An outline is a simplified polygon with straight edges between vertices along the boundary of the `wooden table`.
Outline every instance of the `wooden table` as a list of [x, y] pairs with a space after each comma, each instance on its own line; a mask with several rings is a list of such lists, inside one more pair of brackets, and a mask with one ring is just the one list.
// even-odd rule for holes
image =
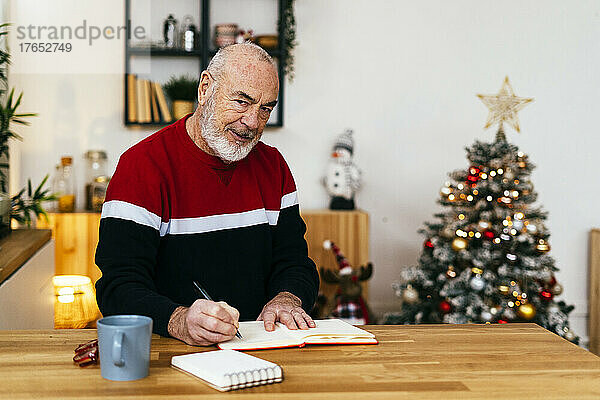
[[0, 399], [62, 399], [66, 398], [89, 399], [117, 398], [122, 399], [187, 399], [196, 398], [225, 399], [239, 398], [248, 399], [437, 399], [600, 399], [600, 358], [533, 324], [492, 325], [365, 326], [380, 339], [380, 345], [310, 346], [300, 348], [254, 351], [249, 353], [279, 364], [284, 368], [285, 382], [225, 393], [217, 392], [194, 378], [170, 368], [170, 360], [173, 355], [214, 349], [188, 346], [176, 340], [153, 336], [150, 376], [142, 380], [129, 382], [113, 382], [101, 379], [99, 366], [81, 368], [73, 365], [71, 359], [75, 345], [96, 337], [96, 330], [12, 331], [0, 331]]

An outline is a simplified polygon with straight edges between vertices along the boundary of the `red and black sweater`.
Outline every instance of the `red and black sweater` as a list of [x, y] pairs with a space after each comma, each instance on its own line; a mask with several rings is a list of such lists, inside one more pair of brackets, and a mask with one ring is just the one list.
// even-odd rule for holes
[[185, 117], [136, 144], [122, 155], [108, 189], [102, 212], [99, 241], [96, 253], [96, 263], [103, 273], [96, 285], [98, 303], [103, 315], [122, 314], [146, 315], [154, 319], [154, 332], [166, 336], [169, 318], [177, 306], [190, 306], [197, 298], [191, 281], [198, 280], [216, 301], [224, 301], [239, 310], [241, 320], [255, 320], [265, 303], [279, 292], [288, 291], [299, 297], [305, 310], [310, 311], [316, 298], [319, 282], [315, 265], [308, 255], [304, 235], [306, 228], [300, 216], [295, 183], [286, 162], [276, 149], [259, 142], [246, 158], [236, 163], [226, 164], [198, 148], [185, 131]]

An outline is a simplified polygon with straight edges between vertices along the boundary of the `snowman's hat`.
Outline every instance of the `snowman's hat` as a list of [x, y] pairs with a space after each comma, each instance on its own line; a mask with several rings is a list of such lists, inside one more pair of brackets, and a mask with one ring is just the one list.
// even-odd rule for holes
[[346, 129], [343, 133], [338, 136], [335, 143], [334, 144], [333, 148], [334, 150], [342, 148], [348, 150], [353, 155], [354, 140], [352, 136], [354, 131], [350, 129]]

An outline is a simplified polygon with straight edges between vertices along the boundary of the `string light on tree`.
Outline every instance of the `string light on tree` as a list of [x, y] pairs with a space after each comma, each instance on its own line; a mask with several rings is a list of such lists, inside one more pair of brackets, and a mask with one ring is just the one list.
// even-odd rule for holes
[[536, 249], [542, 253], [547, 252], [550, 250], [550, 246], [546, 242], [544, 239], [539, 239], [538, 242], [537, 246], [536, 244]]
[[572, 342], [576, 340], [577, 336], [570, 330], [566, 330], [564, 334], [564, 338]]
[[448, 270], [446, 272], [446, 276], [449, 278], [455, 278], [456, 276], [456, 272], [453, 265], [449, 265], [448, 268]]

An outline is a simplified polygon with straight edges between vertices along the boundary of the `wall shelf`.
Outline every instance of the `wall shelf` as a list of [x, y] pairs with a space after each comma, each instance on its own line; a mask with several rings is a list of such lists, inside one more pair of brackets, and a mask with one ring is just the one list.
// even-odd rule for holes
[[196, 58], [201, 57], [202, 53], [200, 50], [187, 51], [182, 49], [152, 48], [133, 47], [129, 49], [129, 55], [154, 56], [171, 57], [175, 56], [180, 57], [192, 57]]
[[[211, 0], [194, 0], [199, 2], [200, 15], [198, 17], [198, 28], [199, 44], [198, 49], [189, 52], [182, 49], [171, 49], [156, 47], [141, 47], [131, 43], [129, 37], [125, 41], [124, 104], [124, 110], [123, 117], [124, 125], [128, 127], [163, 127], [173, 122], [137, 122], [128, 120], [129, 111], [128, 74], [135, 74], [131, 62], [133, 58], [150, 58], [150, 63], [168, 62], [169, 58], [199, 60], [199, 69], [189, 72], [197, 77], [204, 70], [217, 51], [212, 43], [212, 35], [213, 27], [210, 23], [210, 16]], [[283, 127], [284, 95], [285, 73], [285, 41], [280, 39], [278, 48], [265, 50], [277, 61], [279, 80], [279, 93], [277, 106], [266, 127]], [[283, 14], [286, 0], [273, 0], [277, 8], [277, 15], [278, 37], [282, 39], [285, 28]], [[125, 0], [125, 22], [131, 21], [136, 10], [132, 10], [132, 0]]]

